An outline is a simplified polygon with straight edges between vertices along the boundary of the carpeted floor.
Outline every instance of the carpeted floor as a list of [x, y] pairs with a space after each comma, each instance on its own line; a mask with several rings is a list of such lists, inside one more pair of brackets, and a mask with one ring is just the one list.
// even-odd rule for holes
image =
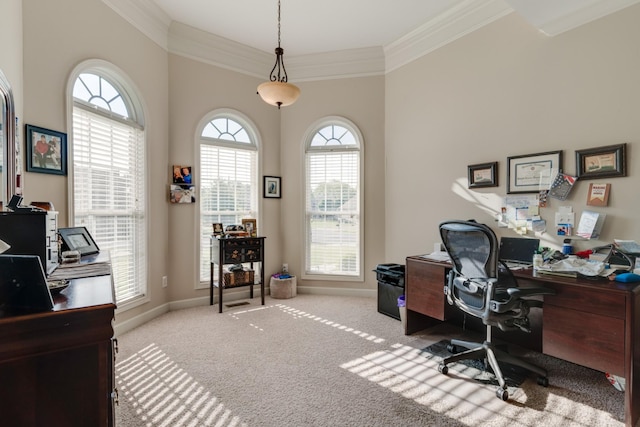
[[266, 306], [260, 306], [258, 297], [248, 305], [228, 308], [220, 315], [216, 307], [204, 306], [167, 313], [138, 328], [118, 337], [120, 351], [116, 361], [116, 377], [120, 403], [115, 410], [118, 427], [163, 426], [249, 426], [253, 427], [350, 426], [623, 426], [623, 394], [613, 388], [602, 373], [535, 353], [524, 354], [549, 370], [549, 388], [537, 386], [535, 377], [527, 378], [506, 403], [496, 399], [494, 386], [482, 384], [452, 368], [446, 377], [437, 371], [438, 357], [426, 358], [422, 349], [443, 339], [464, 335], [456, 328], [445, 324], [411, 336], [402, 335], [400, 322], [377, 312], [375, 299], [308, 295], [299, 295], [294, 299], [278, 300], [267, 298]]

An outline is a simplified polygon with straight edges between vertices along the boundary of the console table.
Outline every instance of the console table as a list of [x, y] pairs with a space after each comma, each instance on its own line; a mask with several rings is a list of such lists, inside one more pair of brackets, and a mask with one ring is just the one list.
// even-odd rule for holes
[[[238, 237], [220, 238], [212, 236], [211, 241], [210, 282], [210, 305], [213, 305], [213, 290], [214, 286], [218, 286], [218, 293], [219, 313], [222, 313], [223, 301], [223, 288], [225, 288], [223, 278], [224, 265], [250, 263], [252, 270], [255, 263], [259, 263], [259, 270], [261, 297], [261, 304], [265, 305], [264, 254], [264, 241], [265, 237]], [[233, 287], [250, 286], [250, 298], [253, 298], [253, 292], [254, 280], [249, 283], [240, 284]], [[217, 265], [217, 284], [214, 280], [216, 267]]]
[[[542, 285], [555, 290], [555, 295], [544, 295], [544, 307], [537, 312], [538, 318], [532, 319], [532, 334], [517, 334], [526, 338], [525, 346], [549, 355], [597, 370], [625, 377], [625, 424], [630, 427], [635, 426], [640, 416], [640, 343], [636, 343], [640, 327], [640, 286], [610, 281], [548, 276], [536, 276], [532, 269], [513, 271], [520, 286]], [[451, 267], [449, 263], [429, 260], [422, 256], [412, 256], [406, 258], [406, 276], [405, 285], [407, 316], [405, 334], [411, 334], [439, 322], [453, 319], [461, 312], [447, 302], [443, 290], [448, 272]]]
[[54, 297], [54, 307], [53, 311], [10, 317], [0, 318], [0, 417], [2, 426], [36, 427], [41, 426], [114, 426], [113, 401], [115, 396], [114, 381], [114, 351], [112, 346], [115, 300], [111, 275], [70, 280], [69, 286]]

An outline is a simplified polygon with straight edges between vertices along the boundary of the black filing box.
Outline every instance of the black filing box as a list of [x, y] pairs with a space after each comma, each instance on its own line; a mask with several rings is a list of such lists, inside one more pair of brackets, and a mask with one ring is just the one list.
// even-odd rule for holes
[[400, 264], [378, 264], [374, 271], [377, 273], [378, 289], [378, 312], [400, 320], [400, 316], [398, 306], [398, 297], [404, 294], [405, 274], [405, 266]]

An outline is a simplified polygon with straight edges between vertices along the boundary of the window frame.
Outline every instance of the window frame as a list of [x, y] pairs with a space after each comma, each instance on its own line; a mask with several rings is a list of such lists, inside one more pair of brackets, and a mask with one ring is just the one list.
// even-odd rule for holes
[[[141, 96], [141, 92], [135, 84], [122, 69], [107, 61], [98, 59], [89, 59], [77, 65], [71, 72], [67, 81], [66, 112], [69, 143], [68, 148], [69, 163], [67, 185], [68, 190], [67, 215], [67, 222], [70, 226], [74, 226], [75, 208], [75, 175], [73, 157], [74, 120], [73, 115], [74, 108], [76, 103], [86, 106], [91, 104], [74, 98], [74, 85], [81, 74], [88, 73], [97, 74], [108, 80], [119, 93], [128, 107], [130, 118], [125, 118], [119, 115], [100, 110], [95, 112], [106, 118], [130, 125], [146, 132], [143, 139], [145, 153], [148, 152], [148, 139], [145, 127], [145, 118], [148, 110]], [[140, 294], [122, 303], [115, 301], [117, 305], [116, 313], [127, 311], [150, 301], [148, 281], [150, 276], [149, 263], [149, 197], [145, 197], [143, 209], [144, 220], [143, 229], [146, 260], [143, 273], [145, 277], [140, 285]], [[143, 170], [145, 193], [148, 193], [149, 173], [148, 158], [145, 154]]]
[[[224, 148], [235, 149], [243, 149], [249, 151], [255, 151], [256, 155], [255, 168], [255, 198], [256, 220], [258, 224], [262, 224], [261, 217], [261, 210], [262, 202], [260, 196], [260, 177], [262, 157], [261, 152], [261, 138], [256, 125], [249, 117], [237, 110], [229, 108], [219, 108], [209, 112], [200, 120], [195, 130], [194, 141], [195, 164], [201, 169], [201, 144], [204, 139], [212, 145]], [[240, 143], [232, 141], [201, 136], [205, 127], [213, 120], [218, 118], [228, 118], [240, 124], [247, 133], [251, 143]], [[201, 197], [202, 181], [202, 169], [197, 176], [196, 184], [197, 198], [200, 203], [195, 213], [196, 233], [196, 246], [195, 281], [194, 290], [208, 289], [210, 285], [209, 280], [201, 280], [200, 270], [203, 259], [200, 246], [202, 233], [201, 225], [202, 211]], [[222, 224], [225, 226], [230, 224]]]
[[[339, 116], [328, 116], [315, 121], [308, 129], [301, 145], [302, 169], [301, 167], [302, 197], [301, 209], [302, 213], [301, 238], [300, 243], [304, 251], [302, 255], [300, 268], [302, 279], [313, 280], [355, 282], [364, 282], [364, 260], [365, 256], [364, 233], [364, 224], [365, 220], [364, 209], [364, 193], [365, 189], [364, 172], [364, 140], [361, 132], [357, 125], [345, 117]], [[310, 152], [358, 152], [359, 156], [358, 163], [358, 176], [359, 230], [358, 249], [359, 253], [358, 274], [354, 275], [315, 273], [307, 270], [307, 246], [309, 234], [307, 215], [307, 181], [308, 175], [307, 154]], [[312, 147], [311, 144], [315, 135], [322, 129], [331, 125], [343, 127], [350, 131], [356, 140], [356, 144], [352, 146], [340, 146], [334, 145], [322, 147]]]

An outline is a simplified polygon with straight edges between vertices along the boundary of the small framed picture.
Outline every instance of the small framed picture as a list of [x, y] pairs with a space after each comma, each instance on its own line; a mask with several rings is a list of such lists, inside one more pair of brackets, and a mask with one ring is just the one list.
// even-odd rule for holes
[[99, 251], [98, 247], [86, 227], [71, 227], [67, 228], [59, 228], [58, 232], [62, 240], [63, 251], [67, 251], [74, 250], [79, 252], [81, 256], [89, 255], [98, 253]]
[[169, 193], [170, 202], [176, 204], [195, 203], [196, 199], [196, 193], [195, 186], [191, 185], [183, 185], [171, 185], [170, 188], [170, 195]]
[[263, 198], [281, 198], [281, 178], [273, 176], [264, 176], [264, 190], [263, 188], [264, 193]]
[[489, 187], [493, 187], [498, 186], [497, 171], [497, 162], [490, 163], [486, 163], [473, 165], [468, 166], [468, 188]]
[[173, 170], [172, 181], [173, 184], [192, 184], [192, 166], [173, 165], [172, 170]]
[[257, 234], [256, 219], [242, 219], [242, 224], [244, 228], [244, 229], [248, 234], [249, 236], [253, 237], [257, 237]]
[[626, 143], [622, 144], [614, 145], [582, 150], [576, 150], [576, 172], [579, 179], [597, 179], [607, 177], [623, 177], [627, 175], [626, 166]]
[[223, 235], [224, 233], [224, 228], [222, 223], [212, 223], [213, 235], [216, 236]]
[[67, 134], [27, 124], [26, 127], [26, 170], [30, 172], [34, 172], [59, 175], [67, 175]]

